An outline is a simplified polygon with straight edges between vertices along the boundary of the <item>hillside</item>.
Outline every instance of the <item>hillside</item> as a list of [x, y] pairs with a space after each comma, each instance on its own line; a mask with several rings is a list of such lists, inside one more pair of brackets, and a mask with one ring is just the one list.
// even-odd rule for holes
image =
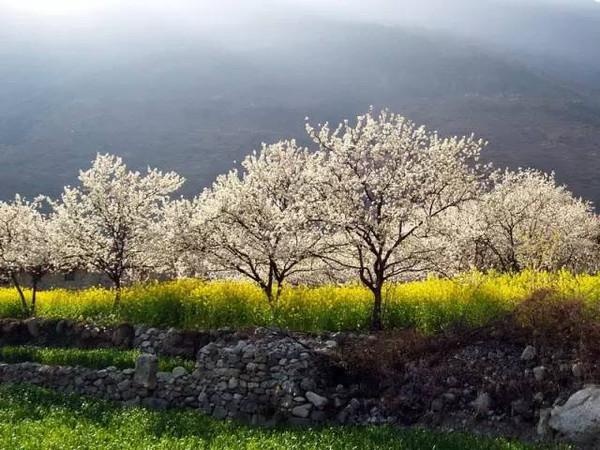
[[600, 100], [589, 84], [579, 83], [545, 68], [544, 64], [511, 54], [492, 44], [474, 43], [464, 37], [398, 26], [360, 25], [320, 19], [313, 21], [309, 32], [301, 23], [257, 24], [263, 37], [260, 45], [244, 46], [239, 43], [205, 39], [194, 41], [167, 31], [152, 38], [138, 31], [128, 35], [98, 33], [73, 42], [69, 33], [57, 33], [51, 42], [40, 45], [13, 30], [3, 31], [10, 44], [0, 50], [4, 63], [0, 71], [0, 148], [0, 198], [11, 198], [18, 191], [30, 196], [41, 192], [57, 195], [63, 185], [74, 182], [79, 168], [86, 167], [97, 151], [121, 154], [133, 167], [155, 166], [178, 171], [188, 179], [183, 193], [193, 195], [261, 143], [289, 136], [304, 140], [304, 116], [316, 122], [327, 120], [335, 122], [365, 111], [370, 104], [389, 108], [446, 133], [475, 133], [490, 141], [486, 157], [499, 165], [530, 166], [556, 171], [558, 180], [567, 183], [576, 193], [600, 202], [600, 187], [597, 137], [600, 133]]

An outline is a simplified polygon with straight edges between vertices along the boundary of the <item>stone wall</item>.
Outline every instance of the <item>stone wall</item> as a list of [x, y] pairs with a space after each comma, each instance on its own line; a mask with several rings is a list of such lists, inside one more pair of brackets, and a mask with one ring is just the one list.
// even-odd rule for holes
[[203, 413], [219, 418], [233, 418], [255, 423], [266, 424], [280, 422], [303, 424], [316, 423], [336, 418], [349, 402], [347, 388], [335, 384], [335, 365], [325, 351], [312, 349], [293, 337], [260, 328], [245, 339], [234, 340], [232, 332], [205, 345], [198, 350], [196, 369], [190, 374], [181, 366], [168, 373], [157, 371], [157, 356], [147, 353], [139, 357], [135, 369], [118, 370], [114, 368], [95, 370], [78, 367], [47, 366], [34, 363], [0, 364], [0, 382], [25, 382], [65, 392], [95, 396], [128, 404], [140, 404], [156, 408], [181, 407], [199, 408]]
[[104, 327], [86, 323], [80, 323], [68, 320], [31, 318], [26, 320], [8, 319], [0, 319], [0, 345], [34, 345], [88, 348], [105, 348], [114, 347], [124, 349], [138, 349], [144, 352], [164, 356], [180, 356], [190, 359], [194, 359], [199, 349], [210, 342], [221, 339], [238, 339], [246, 335], [225, 329], [204, 332], [154, 328], [141, 325], [135, 326], [128, 324], [123, 324], [113, 327]]
[[[139, 404], [155, 408], [188, 407], [217, 418], [233, 418], [256, 424], [292, 423], [302, 425], [329, 422], [348, 424], [392, 423], [402, 425], [419, 425], [506, 435], [531, 440], [542, 434], [546, 440], [558, 433], [577, 440], [596, 441], [600, 420], [600, 387], [581, 391], [568, 401], [569, 397], [595, 379], [585, 374], [594, 374], [596, 362], [582, 362], [568, 341], [563, 348], [538, 347], [499, 334], [492, 327], [489, 337], [479, 330], [479, 338], [458, 341], [442, 336], [438, 347], [433, 340], [416, 352], [408, 352], [407, 343], [394, 336], [363, 336], [350, 333], [332, 333], [316, 336], [263, 328], [245, 332], [225, 329], [207, 332], [152, 328], [125, 324], [115, 327], [100, 327], [63, 320], [28, 319], [24, 321], [0, 319], [0, 345], [17, 344], [68, 346], [87, 348], [107, 347], [136, 348], [142, 352], [135, 369], [119, 370], [112, 368], [97, 370], [75, 367], [46, 366], [32, 363], [0, 364], [0, 382], [26, 382], [62, 391], [95, 396], [129, 405]], [[195, 369], [190, 373], [182, 366], [168, 373], [158, 371], [158, 357], [175, 355], [196, 360]], [[577, 428], [581, 417], [589, 417], [587, 430]], [[391, 356], [384, 351], [399, 347]], [[370, 358], [371, 364], [364, 365], [364, 357]]]

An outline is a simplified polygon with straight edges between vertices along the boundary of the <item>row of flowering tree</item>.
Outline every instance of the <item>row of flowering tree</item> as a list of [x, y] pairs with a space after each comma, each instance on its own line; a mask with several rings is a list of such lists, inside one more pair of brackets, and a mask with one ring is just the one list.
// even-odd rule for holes
[[[119, 304], [123, 283], [142, 273], [167, 274], [171, 276], [243, 276], [258, 284], [274, 307], [286, 283], [358, 279], [373, 293], [371, 328], [381, 330], [383, 294], [386, 283], [435, 272], [448, 275], [469, 269], [515, 271], [530, 268], [548, 270], [564, 269], [596, 271], [599, 229], [591, 204], [577, 199], [551, 176], [532, 170], [498, 172], [478, 162], [485, 143], [471, 136], [445, 138], [386, 110], [376, 115], [371, 110], [351, 124], [347, 121], [332, 130], [328, 124], [306, 127], [314, 148], [303, 148], [294, 141], [280, 141], [246, 157], [239, 168], [217, 178], [213, 185], [193, 199], [172, 199], [184, 180], [177, 174], [148, 169], [147, 173], [130, 172], [119, 157], [99, 154], [89, 170], [80, 172], [78, 187], [66, 187], [60, 199], [28, 202], [18, 197], [12, 203], [0, 203], [0, 270], [14, 282], [25, 310], [34, 312], [36, 287], [45, 273], [78, 268], [104, 273], [115, 285], [115, 304]], [[29, 274], [33, 293], [28, 300], [19, 282], [22, 274]]]

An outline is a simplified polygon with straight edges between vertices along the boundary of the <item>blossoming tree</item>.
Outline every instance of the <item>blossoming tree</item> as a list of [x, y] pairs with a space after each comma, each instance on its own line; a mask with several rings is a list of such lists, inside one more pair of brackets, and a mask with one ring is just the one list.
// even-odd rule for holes
[[195, 242], [201, 242], [213, 266], [248, 277], [260, 286], [271, 304], [277, 301], [285, 281], [294, 276], [310, 270], [310, 262], [325, 249], [327, 242], [318, 222], [314, 220], [312, 208], [316, 200], [315, 180], [322, 157], [298, 146], [294, 141], [283, 141], [269, 145], [263, 145], [262, 150], [246, 157], [242, 164], [243, 170], [241, 174], [234, 170], [218, 178], [211, 189], [205, 191], [197, 202], [198, 208], [191, 234]]
[[323, 152], [327, 168], [320, 180], [322, 219], [328, 223], [331, 231], [344, 236], [336, 254], [326, 256], [330, 261], [355, 271], [360, 279], [373, 293], [372, 330], [382, 329], [382, 291], [386, 281], [427, 269], [437, 249], [426, 244], [433, 229], [432, 224], [437, 217], [477, 196], [483, 171], [478, 162], [483, 142], [472, 137], [442, 138], [398, 115], [385, 111], [376, 116], [371, 112], [357, 118], [357, 123], [352, 126], [347, 121], [332, 131], [327, 124], [314, 128], [307, 124], [307, 131]]
[[[36, 302], [36, 295], [39, 283], [45, 275], [59, 267], [57, 256], [58, 241], [57, 236], [53, 229], [54, 222], [40, 211], [41, 199], [29, 202], [17, 195], [13, 202], [0, 202], [0, 271], [11, 279], [19, 295], [23, 311], [28, 314], [35, 314]], [[31, 298], [28, 300], [22, 287], [20, 278], [22, 274], [30, 277], [31, 285]]]
[[557, 270], [563, 268], [579, 271], [593, 268], [600, 228], [590, 203], [577, 198], [563, 186], [557, 184], [553, 176], [531, 169], [515, 171], [507, 171], [496, 174], [494, 187], [469, 209], [463, 212], [470, 216], [472, 227], [461, 229], [459, 241], [469, 243], [468, 249], [472, 263], [477, 268], [516, 272], [527, 268], [537, 270]]
[[58, 231], [64, 236], [64, 245], [60, 250], [63, 257], [75, 264], [103, 273], [115, 284], [115, 305], [119, 305], [124, 277], [139, 271], [152, 270], [161, 264], [157, 259], [158, 254], [154, 249], [155, 242], [161, 238], [158, 228], [154, 225], [162, 220], [165, 205], [169, 200], [170, 195], [182, 185], [184, 180], [174, 172], [163, 173], [155, 169], [148, 169], [145, 174], [128, 170], [121, 158], [110, 155], [98, 155], [89, 170], [80, 172], [78, 187], [66, 187], [59, 202], [54, 203], [54, 213]]

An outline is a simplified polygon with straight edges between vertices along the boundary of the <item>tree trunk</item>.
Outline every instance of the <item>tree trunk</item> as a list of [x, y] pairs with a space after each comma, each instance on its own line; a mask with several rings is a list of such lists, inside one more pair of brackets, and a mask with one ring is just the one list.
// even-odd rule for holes
[[383, 330], [382, 315], [382, 286], [376, 286], [373, 290], [374, 297], [374, 301], [372, 313], [371, 324], [371, 331], [377, 332]]
[[283, 283], [278, 281], [276, 290], [275, 299], [274, 298], [276, 306], [277, 305], [283, 289]]
[[36, 297], [38, 284], [40, 280], [40, 277], [36, 275], [32, 277], [32, 291], [31, 306], [30, 310], [31, 316], [35, 316], [36, 304]]
[[262, 288], [267, 298], [270, 307], [273, 307], [274, 302], [273, 289], [271, 284], [267, 284], [269, 285], [264, 285]]
[[121, 284], [121, 280], [119, 279], [114, 280], [115, 288], [114, 307], [115, 309], [119, 307], [121, 303], [121, 293], [122, 289]]
[[25, 297], [24, 293], [19, 283], [17, 276], [13, 273], [12, 272], [11, 277], [11, 278], [20, 298], [23, 310], [26, 314], [27, 313], [31, 312], [27, 304], [27, 301]]

